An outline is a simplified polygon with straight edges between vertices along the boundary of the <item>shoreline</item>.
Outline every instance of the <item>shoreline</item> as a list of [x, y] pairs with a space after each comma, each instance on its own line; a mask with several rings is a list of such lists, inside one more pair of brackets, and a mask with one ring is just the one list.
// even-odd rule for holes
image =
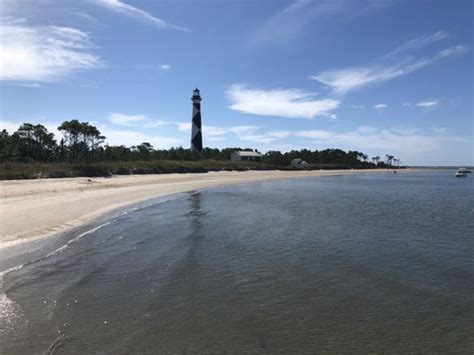
[[[115, 176], [111, 178], [74, 178], [0, 181], [0, 222], [1, 226], [0, 241], [0, 250], [66, 232], [125, 207], [153, 199], [202, 189], [256, 182], [296, 178], [384, 173], [391, 173], [392, 170], [383, 169], [377, 170], [327, 170], [305, 171], [250, 171], [240, 172], [234, 171], [182, 174]], [[425, 169], [403, 169], [398, 172], [407, 173], [425, 171]]]

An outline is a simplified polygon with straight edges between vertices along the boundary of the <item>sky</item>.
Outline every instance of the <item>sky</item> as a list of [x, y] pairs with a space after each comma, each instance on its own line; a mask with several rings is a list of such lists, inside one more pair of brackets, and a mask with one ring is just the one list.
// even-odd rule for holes
[[13, 132], [22, 122], [41, 123], [60, 138], [57, 126], [65, 120], [76, 119], [96, 125], [106, 137], [109, 144], [130, 146], [149, 141], [155, 148], [189, 147], [191, 131], [191, 94], [196, 85], [202, 92], [203, 145], [210, 147], [250, 147], [261, 151], [336, 148], [362, 151], [371, 157], [392, 154], [408, 165], [474, 165], [473, 89], [474, 3], [470, 0], [144, 0], [0, 0], [0, 128]]

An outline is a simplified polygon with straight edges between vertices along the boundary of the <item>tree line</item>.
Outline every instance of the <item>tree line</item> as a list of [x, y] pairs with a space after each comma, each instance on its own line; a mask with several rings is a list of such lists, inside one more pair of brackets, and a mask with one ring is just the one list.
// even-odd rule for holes
[[[201, 155], [192, 154], [190, 150], [182, 147], [174, 147], [166, 150], [156, 149], [147, 141], [135, 146], [113, 145], [104, 144], [106, 137], [102, 135], [99, 129], [87, 122], [83, 122], [73, 119], [62, 123], [57, 129], [64, 135], [58, 142], [53, 133], [49, 132], [45, 126], [38, 124], [24, 123], [16, 131], [11, 134], [5, 129], [0, 132], [0, 162], [44, 162], [79, 163], [166, 160], [190, 161], [202, 159], [223, 160], [229, 160], [232, 153], [236, 150], [244, 150], [251, 151], [251, 148], [243, 148], [237, 147], [220, 149], [214, 148], [204, 148]], [[263, 161], [269, 164], [279, 166], [288, 166], [294, 158], [302, 159], [310, 164], [319, 165], [330, 165], [364, 167], [386, 167], [400, 164], [400, 160], [386, 153], [384, 161], [380, 156], [372, 157], [369, 161], [369, 156], [361, 152], [355, 151], [346, 152], [340, 149], [311, 150], [303, 149], [283, 153], [279, 151], [270, 151], [263, 155]]]

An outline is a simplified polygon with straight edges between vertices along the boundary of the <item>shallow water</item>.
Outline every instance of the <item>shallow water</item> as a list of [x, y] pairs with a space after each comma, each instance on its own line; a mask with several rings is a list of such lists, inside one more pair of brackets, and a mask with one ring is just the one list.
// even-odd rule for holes
[[473, 353], [474, 349], [474, 265], [472, 261], [474, 221], [474, 193], [472, 177], [457, 179], [448, 173], [348, 176], [300, 179], [250, 184], [191, 193], [171, 201], [152, 203], [105, 221], [90, 231], [68, 236], [69, 242], [4, 275], [0, 295], [0, 354], [55, 353], [206, 353], [405, 352]]

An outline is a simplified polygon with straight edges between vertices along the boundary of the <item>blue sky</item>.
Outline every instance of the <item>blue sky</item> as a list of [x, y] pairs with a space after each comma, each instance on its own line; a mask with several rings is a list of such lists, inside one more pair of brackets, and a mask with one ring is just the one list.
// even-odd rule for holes
[[449, 165], [474, 164], [473, 129], [473, 2], [469, 0], [392, 1], [360, 0], [192, 0], [0, 0], [1, 19], [0, 68], [1, 97], [0, 126], [12, 132], [22, 122], [42, 123], [55, 133], [60, 122], [74, 118], [97, 125], [111, 144], [133, 145], [148, 141], [158, 148], [189, 147], [192, 91], [196, 85], [201, 89], [204, 145], [212, 147], [242, 146], [267, 150], [316, 149], [337, 148], [363, 151], [371, 156], [393, 154], [406, 164]]

